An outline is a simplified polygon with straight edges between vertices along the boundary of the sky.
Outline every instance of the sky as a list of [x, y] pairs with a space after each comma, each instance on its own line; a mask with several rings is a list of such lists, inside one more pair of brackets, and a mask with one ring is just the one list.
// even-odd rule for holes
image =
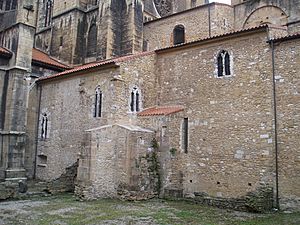
[[210, 0], [210, 2], [219, 2], [229, 4], [231, 4], [231, 0]]

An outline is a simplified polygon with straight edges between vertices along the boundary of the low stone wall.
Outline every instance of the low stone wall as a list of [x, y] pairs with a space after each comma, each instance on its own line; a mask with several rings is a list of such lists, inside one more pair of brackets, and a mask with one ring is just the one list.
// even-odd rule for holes
[[18, 183], [17, 183], [4, 182], [0, 183], [0, 201], [2, 200], [6, 200], [11, 198], [15, 198], [17, 196], [18, 192]]
[[74, 192], [75, 188], [75, 180], [77, 176], [78, 161], [71, 166], [66, 168], [66, 172], [59, 177], [58, 179], [48, 182], [47, 188], [46, 191], [52, 194], [56, 193], [69, 192]]
[[256, 212], [258, 213], [271, 211], [274, 208], [273, 203], [274, 202], [273, 195], [273, 187], [261, 187], [253, 192], [249, 192], [246, 196], [239, 198], [230, 198], [214, 197], [210, 196], [206, 193], [202, 192], [197, 192], [191, 193], [184, 195], [182, 189], [164, 189], [164, 194], [163, 198], [170, 199], [182, 200], [186, 200], [191, 201], [198, 204], [206, 205], [221, 208], [225, 208], [237, 210], [239, 211]]
[[228, 208], [237, 210], [242, 211], [254, 212], [258, 212], [258, 213], [271, 211], [274, 208], [273, 203], [274, 202], [273, 195], [273, 188], [269, 187], [262, 187], [253, 192], [249, 192], [246, 196], [239, 198], [231, 198], [211, 197], [204, 193], [199, 193], [195, 192], [193, 196], [189, 196], [189, 199], [193, 200], [194, 202], [206, 205], [222, 208]]

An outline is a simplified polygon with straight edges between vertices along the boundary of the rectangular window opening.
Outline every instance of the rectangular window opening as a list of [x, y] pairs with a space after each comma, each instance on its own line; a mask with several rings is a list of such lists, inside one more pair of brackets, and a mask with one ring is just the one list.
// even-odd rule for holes
[[182, 140], [182, 147], [184, 151], [184, 153], [188, 153], [188, 118], [184, 118], [183, 125], [183, 131], [182, 135], [183, 133]]
[[60, 40], [60, 46], [63, 46], [63, 37], [61, 35]]

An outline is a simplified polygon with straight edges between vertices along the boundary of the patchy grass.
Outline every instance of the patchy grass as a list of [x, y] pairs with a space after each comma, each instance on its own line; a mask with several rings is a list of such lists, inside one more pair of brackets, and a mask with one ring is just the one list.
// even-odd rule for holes
[[286, 214], [282, 213], [266, 214], [255, 214], [225, 210], [204, 206], [182, 201], [175, 201], [155, 200], [140, 202], [130, 202], [114, 200], [103, 200], [84, 202], [78, 201], [71, 195], [64, 194], [55, 196], [20, 201], [0, 202], [0, 224], [11, 225], [99, 225], [103, 224], [108, 225], [187, 225], [300, 225], [300, 213], [294, 213]]

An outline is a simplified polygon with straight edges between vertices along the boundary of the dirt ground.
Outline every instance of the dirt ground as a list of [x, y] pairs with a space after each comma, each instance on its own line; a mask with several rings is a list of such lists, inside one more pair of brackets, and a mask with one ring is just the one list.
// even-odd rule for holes
[[300, 213], [284, 213], [254, 214], [207, 207], [183, 201], [167, 201], [159, 199], [139, 202], [132, 202], [113, 200], [102, 200], [85, 202], [76, 200], [71, 194], [66, 194], [57, 196], [43, 197], [36, 197], [29, 200], [8, 201], [0, 202], [0, 225], [82, 225], [173, 225], [177, 224], [188, 225], [249, 225], [300, 225]]

